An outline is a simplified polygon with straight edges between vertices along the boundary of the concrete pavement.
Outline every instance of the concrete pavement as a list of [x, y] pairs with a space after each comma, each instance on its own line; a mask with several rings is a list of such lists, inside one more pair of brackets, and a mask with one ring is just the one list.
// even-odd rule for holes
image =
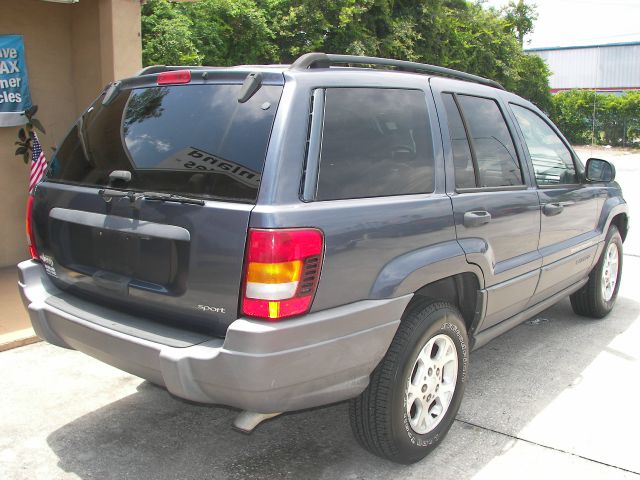
[[469, 385], [457, 421], [440, 447], [423, 461], [413, 466], [398, 466], [377, 458], [360, 449], [350, 433], [345, 403], [284, 416], [265, 423], [252, 435], [246, 436], [230, 430], [234, 410], [194, 405], [172, 398], [163, 390], [74, 351], [65, 350], [41, 343], [0, 353], [0, 478], [15, 479], [99, 478], [164, 479], [251, 479], [270, 478], [293, 479], [412, 479], [525, 478], [638, 479], [640, 471], [637, 434], [640, 430], [639, 389], [640, 300], [634, 280], [640, 278], [640, 257], [626, 256], [622, 286], [617, 306], [607, 319], [596, 321], [574, 316], [566, 300], [472, 353]]

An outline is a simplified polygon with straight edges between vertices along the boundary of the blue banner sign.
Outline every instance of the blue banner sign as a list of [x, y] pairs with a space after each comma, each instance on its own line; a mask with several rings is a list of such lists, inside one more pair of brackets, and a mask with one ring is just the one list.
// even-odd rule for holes
[[24, 50], [23, 36], [19, 35], [0, 35], [0, 127], [15, 126], [26, 124], [25, 110], [31, 106], [31, 99], [28, 84], [28, 78]]

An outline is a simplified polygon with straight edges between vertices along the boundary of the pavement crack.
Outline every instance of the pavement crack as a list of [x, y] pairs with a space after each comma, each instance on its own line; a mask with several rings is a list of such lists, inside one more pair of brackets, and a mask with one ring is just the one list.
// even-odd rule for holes
[[539, 443], [507, 433], [503, 432], [484, 426], [458, 418], [455, 418], [456, 421], [467, 425], [481, 429], [520, 441], [558, 452], [566, 454], [608, 467], [633, 474], [640, 477], [640, 473], [638, 472], [614, 465], [598, 460], [574, 453], [562, 449]]

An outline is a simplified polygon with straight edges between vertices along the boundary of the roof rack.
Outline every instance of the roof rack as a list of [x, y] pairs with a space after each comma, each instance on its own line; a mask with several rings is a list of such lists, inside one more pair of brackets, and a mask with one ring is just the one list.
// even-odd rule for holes
[[349, 55], [329, 54], [315, 52], [302, 55], [291, 64], [290, 69], [295, 70], [305, 70], [311, 68], [328, 68], [333, 65], [347, 64], [393, 66], [402, 71], [408, 71], [418, 73], [424, 72], [433, 74], [446, 76], [458, 79], [481, 84], [500, 89], [505, 90], [503, 86], [496, 81], [475, 75], [443, 67], [415, 62], [374, 57]]

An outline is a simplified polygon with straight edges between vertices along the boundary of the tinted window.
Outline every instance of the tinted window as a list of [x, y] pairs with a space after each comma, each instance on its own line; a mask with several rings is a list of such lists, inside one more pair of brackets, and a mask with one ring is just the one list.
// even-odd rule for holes
[[248, 102], [241, 104], [237, 100], [241, 85], [189, 85], [185, 86], [154, 87], [123, 90], [108, 105], [102, 105], [102, 97], [86, 112], [63, 142], [54, 157], [48, 175], [48, 179], [99, 186], [108, 184], [108, 174], [114, 170], [130, 170], [134, 178], [126, 187], [133, 189], [184, 193], [226, 200], [254, 201], [257, 193], [272, 125], [282, 87], [264, 85]]
[[502, 114], [495, 100], [463, 95], [458, 95], [458, 99], [468, 126], [473, 148], [479, 169], [480, 187], [492, 187], [522, 185], [523, 181], [520, 166], [512, 139]]
[[459, 111], [452, 94], [443, 94], [443, 101], [445, 106], [447, 117], [449, 133], [451, 141], [455, 172], [456, 188], [466, 188], [475, 187], [476, 185], [472, 156], [467, 137]]
[[541, 117], [527, 108], [511, 104], [512, 109], [524, 136], [534, 169], [537, 182], [540, 185], [570, 184], [579, 182], [578, 181], [571, 153], [561, 139]]
[[434, 191], [434, 165], [432, 143], [424, 93], [419, 91], [392, 89], [338, 88], [326, 90], [324, 125], [318, 178], [317, 199], [324, 200], [420, 193]]

